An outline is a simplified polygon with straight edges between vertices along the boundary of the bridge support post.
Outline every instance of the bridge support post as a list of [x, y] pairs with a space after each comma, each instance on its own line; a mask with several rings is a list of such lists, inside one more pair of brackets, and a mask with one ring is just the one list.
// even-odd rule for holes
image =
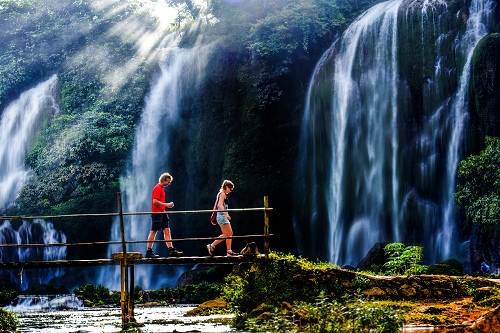
[[111, 259], [120, 261], [121, 277], [121, 299], [122, 321], [122, 325], [124, 328], [130, 326], [136, 327], [142, 325], [136, 322], [134, 315], [134, 304], [135, 268], [134, 262], [143, 258], [141, 252], [128, 252], [125, 258], [122, 252], [112, 253]]
[[134, 308], [130, 309], [130, 300], [128, 274], [129, 273], [127, 261], [127, 253], [125, 233], [124, 229], [123, 210], [121, 196], [121, 192], [117, 192], [117, 196], [119, 215], [120, 226], [122, 246], [122, 251], [123, 255], [120, 262], [121, 272], [121, 297], [122, 327], [124, 327], [131, 321], [135, 321], [133, 313], [133, 309]]
[[129, 296], [128, 301], [129, 299], [128, 310], [128, 314], [130, 319], [134, 321], [135, 321], [134, 314], [134, 284], [135, 286], [134, 279], [135, 274], [134, 272], [135, 268], [134, 267], [134, 262], [132, 261], [129, 265], [130, 272], [129, 291]]

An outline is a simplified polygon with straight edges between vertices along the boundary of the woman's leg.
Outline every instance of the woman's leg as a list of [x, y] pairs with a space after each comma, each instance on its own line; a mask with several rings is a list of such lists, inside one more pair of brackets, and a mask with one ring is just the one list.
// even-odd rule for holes
[[[221, 226], [222, 235], [218, 236], [221, 237], [231, 237], [233, 234], [232, 228], [230, 223], [226, 223]], [[215, 248], [217, 245], [225, 240], [226, 242], [227, 251], [231, 250], [232, 243], [232, 239], [217, 239], [212, 243], [212, 247]]]

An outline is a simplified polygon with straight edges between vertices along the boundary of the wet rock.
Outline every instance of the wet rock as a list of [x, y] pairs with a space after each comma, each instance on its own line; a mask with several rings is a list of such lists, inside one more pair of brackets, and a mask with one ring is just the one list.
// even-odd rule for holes
[[141, 304], [141, 306], [148, 307], [152, 307], [161, 306], [162, 304], [158, 302], [148, 302]]
[[357, 267], [358, 270], [362, 271], [366, 271], [379, 272], [383, 266], [387, 261], [387, 257], [385, 254], [384, 247], [389, 243], [385, 242], [381, 242], [375, 244], [370, 250], [366, 256], [361, 260]]
[[362, 291], [362, 294], [368, 297], [377, 298], [385, 298], [387, 295], [387, 293], [381, 289], [377, 287], [375, 287]]
[[198, 265], [196, 268], [185, 272], [180, 276], [177, 282], [177, 287], [181, 287], [190, 284], [194, 284], [199, 283], [204, 281], [209, 282], [217, 282], [222, 283], [227, 275], [232, 271], [233, 267], [230, 265]]
[[447, 330], [444, 330], [443, 333], [500, 333], [500, 306], [492, 311], [486, 314], [475, 321], [469, 326], [452, 328]]
[[257, 246], [255, 242], [250, 242], [252, 243], [248, 243], [240, 252], [241, 255], [248, 257], [255, 257], [259, 255], [260, 255]]
[[194, 316], [199, 315], [205, 313], [207, 309], [225, 309], [229, 308], [229, 303], [224, 300], [220, 298], [216, 299], [207, 301], [201, 304], [197, 307], [196, 308], [191, 310], [186, 313], [186, 316]]

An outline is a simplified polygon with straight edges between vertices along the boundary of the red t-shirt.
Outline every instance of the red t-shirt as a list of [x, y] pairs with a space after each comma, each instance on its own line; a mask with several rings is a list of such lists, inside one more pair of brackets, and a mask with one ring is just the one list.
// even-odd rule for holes
[[152, 212], [162, 212], [166, 211], [164, 206], [159, 206], [154, 203], [154, 199], [156, 199], [163, 203], [167, 202], [166, 201], [166, 196], [165, 191], [162, 185], [161, 184], [157, 184], [153, 189], [152, 194]]

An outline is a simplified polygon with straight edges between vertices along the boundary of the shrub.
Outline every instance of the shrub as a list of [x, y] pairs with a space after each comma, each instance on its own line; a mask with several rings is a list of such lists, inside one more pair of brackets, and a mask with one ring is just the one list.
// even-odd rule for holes
[[284, 301], [290, 302], [299, 301], [314, 302], [315, 298], [322, 293], [331, 296], [341, 297], [345, 293], [344, 288], [336, 279], [328, 279], [325, 273], [328, 269], [336, 267], [332, 264], [326, 263], [314, 263], [306, 259], [284, 254], [271, 252], [268, 262], [255, 262], [251, 267], [241, 266], [226, 277], [222, 290], [222, 298], [245, 311], [253, 309], [264, 302], [271, 306], [278, 306]]
[[116, 304], [116, 299], [112, 298], [109, 289], [101, 285], [87, 284], [80, 287], [75, 288], [74, 291], [75, 295], [82, 299], [88, 300], [95, 304], [95, 305], [99, 305]]
[[384, 250], [388, 256], [388, 261], [383, 266], [387, 268], [386, 273], [392, 275], [402, 275], [419, 274], [426, 271], [427, 267], [419, 264], [422, 259], [422, 247], [418, 246], [406, 246], [401, 243], [390, 243], [385, 246]]
[[198, 303], [202, 303], [209, 300], [212, 300], [219, 297], [221, 292], [221, 283], [212, 283], [204, 281], [199, 283], [193, 284], [188, 284], [184, 286], [175, 288], [174, 294], [178, 303], [182, 303], [186, 304], [189, 303], [193, 304]]
[[10, 304], [17, 296], [17, 292], [15, 291], [9, 291], [3, 290], [1, 291], [0, 292], [0, 307], [2, 307]]
[[437, 264], [431, 265], [428, 267], [427, 272], [429, 274], [439, 275], [462, 276], [464, 272], [463, 264], [456, 259], [451, 258]]
[[473, 300], [479, 304], [481, 306], [496, 307], [500, 305], [500, 290], [497, 286], [492, 288], [484, 289], [479, 289], [475, 292]]
[[404, 318], [401, 311], [388, 306], [381, 306], [376, 303], [369, 304], [359, 300], [345, 304], [335, 301], [329, 302], [326, 298], [320, 297], [316, 303], [310, 303], [300, 302], [296, 303], [294, 308], [287, 307], [283, 307], [278, 311], [269, 314], [265, 320], [252, 318], [247, 320], [248, 327], [251, 331], [260, 332], [319, 332], [326, 333], [331, 332], [386, 333], [399, 332], [404, 324]]
[[17, 317], [13, 312], [5, 310], [2, 308], [0, 308], [0, 331], [16, 331], [18, 324], [19, 326], [19, 322]]

